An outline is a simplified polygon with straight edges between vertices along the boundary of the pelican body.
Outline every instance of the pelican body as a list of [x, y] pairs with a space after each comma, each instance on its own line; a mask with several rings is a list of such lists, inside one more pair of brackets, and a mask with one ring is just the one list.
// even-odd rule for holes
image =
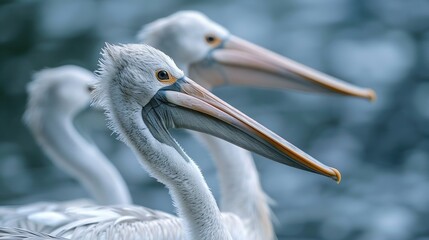
[[118, 204], [130, 204], [131, 200], [129, 192], [124, 181], [116, 169], [96, 147], [85, 140], [74, 127], [72, 121], [77, 114], [89, 106], [91, 89], [95, 81], [94, 75], [87, 70], [76, 66], [69, 65], [56, 68], [43, 70], [35, 74], [35, 78], [28, 86], [29, 101], [24, 117], [24, 121], [39, 144], [52, 161], [61, 169], [71, 175], [81, 183], [97, 203], [105, 205]]
[[[90, 92], [95, 81], [94, 74], [78, 66], [67, 65], [59, 67], [40, 71], [34, 75], [34, 79], [28, 86], [29, 101], [24, 116], [24, 121], [40, 146], [57, 167], [74, 177], [87, 191], [96, 204], [105, 205], [127, 205], [131, 203], [131, 197], [125, 182], [119, 173], [100, 151], [96, 146], [86, 141], [75, 128], [72, 121], [79, 112], [88, 107], [91, 99]], [[71, 207], [95, 205], [93, 201], [81, 199], [63, 202], [41, 202], [18, 207], [12, 206], [0, 208], [0, 226], [19, 227], [29, 230], [48, 232], [68, 221], [61, 217], [62, 212]]]

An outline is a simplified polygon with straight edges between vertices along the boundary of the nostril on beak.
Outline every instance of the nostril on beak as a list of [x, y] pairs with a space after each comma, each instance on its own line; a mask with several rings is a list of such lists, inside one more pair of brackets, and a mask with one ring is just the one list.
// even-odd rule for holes
[[88, 87], [88, 91], [91, 92], [94, 90], [95, 90], [95, 86], [91, 85], [89, 86]]

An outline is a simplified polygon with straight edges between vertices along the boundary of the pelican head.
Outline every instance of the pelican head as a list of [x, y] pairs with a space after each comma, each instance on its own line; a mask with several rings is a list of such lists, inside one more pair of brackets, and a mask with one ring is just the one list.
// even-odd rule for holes
[[154, 47], [166, 53], [178, 63], [180, 67], [186, 70], [187, 65], [198, 62], [206, 58], [211, 51], [220, 45], [223, 39], [227, 39], [230, 34], [225, 28], [215, 23], [199, 12], [193, 11], [181, 11], [168, 17], [162, 18], [146, 25], [140, 32], [137, 37], [139, 41]]
[[232, 35], [223, 27], [209, 19], [201, 13], [194, 11], [181, 11], [172, 15], [155, 21], [144, 26], [137, 37], [139, 41], [159, 49], [173, 58], [191, 77], [196, 79], [203, 86], [209, 89], [216, 86], [228, 84], [233, 85], [242, 85], [280, 89], [293, 89], [314, 92], [324, 92], [352, 96], [374, 100], [376, 96], [373, 90], [354, 86], [310, 68]]
[[46, 69], [40, 71], [34, 74], [33, 81], [28, 84], [27, 91], [29, 96], [27, 108], [24, 117], [25, 123], [30, 127], [35, 128], [39, 127], [40, 123], [44, 115], [51, 116], [52, 113], [61, 113], [60, 116], [72, 116], [79, 112], [84, 108], [88, 106], [91, 98], [90, 93], [95, 80], [94, 74], [83, 68], [71, 65], [61, 66], [61, 67]]
[[[326, 166], [305, 153], [252, 119], [226, 103], [187, 77], [183, 73], [167, 55], [149, 46], [141, 44], [129, 44], [117, 46], [108, 45], [104, 50], [99, 74], [100, 78], [94, 90], [94, 103], [104, 107], [109, 118], [113, 121], [118, 118], [117, 114], [126, 114], [125, 119], [131, 119], [136, 116], [144, 121], [145, 126], [134, 125], [127, 127], [133, 129], [139, 128], [143, 131], [148, 131], [158, 141], [172, 147], [186, 160], [187, 156], [170, 134], [168, 130], [172, 128], [184, 128], [199, 131], [219, 137], [232, 143], [276, 161], [290, 166], [324, 175], [339, 181], [341, 177], [336, 169]], [[120, 126], [126, 123], [113, 122], [112, 126]], [[112, 128], [120, 135], [122, 131]], [[119, 136], [125, 140], [125, 136]]]

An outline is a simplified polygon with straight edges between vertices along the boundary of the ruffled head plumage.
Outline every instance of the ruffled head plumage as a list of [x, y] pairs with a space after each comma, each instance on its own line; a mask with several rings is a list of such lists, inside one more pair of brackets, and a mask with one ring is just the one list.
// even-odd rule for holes
[[142, 44], [130, 44], [112, 45], [107, 43], [101, 52], [101, 57], [99, 61], [99, 67], [96, 72], [98, 81], [95, 86], [95, 90], [92, 92], [93, 100], [92, 104], [98, 107], [103, 107], [108, 120], [108, 125], [112, 130], [120, 135], [118, 130], [114, 126], [118, 126], [112, 113], [113, 103], [112, 99], [116, 99], [116, 104], [120, 106], [132, 106], [128, 104], [117, 103], [127, 99], [138, 105], [139, 110], [154, 96], [159, 89], [166, 86], [156, 80], [155, 76], [155, 72], [160, 69], [165, 69], [175, 76], [181, 77], [185, 74], [175, 65], [172, 59], [163, 53], [150, 46]]

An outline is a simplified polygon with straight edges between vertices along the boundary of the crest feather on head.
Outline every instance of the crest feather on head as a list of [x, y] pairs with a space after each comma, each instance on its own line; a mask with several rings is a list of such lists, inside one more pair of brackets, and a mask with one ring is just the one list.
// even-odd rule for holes
[[109, 98], [110, 100], [108, 88], [116, 74], [118, 70], [118, 65], [120, 65], [121, 55], [119, 50], [119, 46], [112, 45], [106, 42], [104, 47], [101, 51], [101, 57], [98, 63], [98, 68], [95, 72], [97, 76], [97, 81], [95, 85], [95, 89], [91, 93], [92, 97], [92, 101], [91, 105], [94, 106], [99, 107], [103, 109], [107, 118], [107, 125], [109, 129], [116, 133], [120, 136], [119, 133], [115, 127], [114, 128], [115, 124], [113, 123], [114, 119], [111, 114], [109, 106], [110, 106]]
[[155, 69], [164, 68], [171, 68], [178, 74], [183, 75], [183, 72], [177, 68], [172, 59], [160, 51], [150, 46], [143, 44], [126, 44], [114, 45], [107, 43], [101, 52], [101, 56], [96, 73], [98, 81], [95, 86], [95, 90], [91, 93], [93, 98], [92, 105], [103, 108], [107, 117], [110, 129], [117, 133], [119, 132], [115, 127], [115, 119], [112, 113], [112, 89], [119, 88], [124, 95], [135, 96], [141, 96], [144, 91], [154, 86], [149, 85], [142, 85], [145, 76], [154, 76]]
[[135, 93], [138, 93], [140, 87], [136, 86], [136, 82], [141, 78], [143, 73], [152, 74], [153, 68], [162, 68], [172, 66], [183, 75], [183, 72], [177, 68], [173, 60], [162, 52], [152, 47], [145, 44], [127, 44], [113, 45], [106, 42], [106, 46], [102, 49], [97, 71], [96, 72], [98, 80], [94, 91], [93, 92], [93, 104], [106, 108], [108, 103], [108, 89], [112, 84], [116, 84], [119, 87], [123, 87], [122, 91], [131, 91]]

